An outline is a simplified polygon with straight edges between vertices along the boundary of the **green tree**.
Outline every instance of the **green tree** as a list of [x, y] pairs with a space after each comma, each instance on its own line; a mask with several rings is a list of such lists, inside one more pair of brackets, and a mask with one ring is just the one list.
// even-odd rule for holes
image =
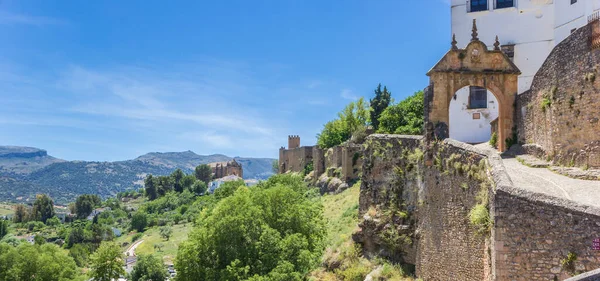
[[34, 202], [32, 210], [32, 219], [45, 223], [47, 220], [55, 215], [54, 208], [53, 200], [49, 196], [45, 194], [38, 194]]
[[0, 280], [39, 280], [43, 281], [50, 280], [79, 280], [80, 271], [78, 270], [74, 261], [55, 244], [31, 245], [27, 243], [21, 244], [16, 247], [11, 246], [5, 243], [0, 243]]
[[38, 234], [34, 236], [34, 244], [37, 245], [42, 245], [46, 243], [46, 239], [43, 235], [39, 234]]
[[60, 225], [61, 224], [61, 220], [58, 217], [54, 216], [53, 217], [47, 220], [46, 223], [47, 226], [53, 226], [55, 227]]
[[194, 183], [192, 188], [193, 192], [194, 193], [198, 195], [202, 195], [206, 192], [207, 188], [207, 184], [204, 182], [199, 180]]
[[160, 259], [152, 255], [141, 255], [137, 257], [137, 261], [131, 273], [131, 281], [164, 281], [167, 277], [167, 273], [165, 269], [164, 265]]
[[196, 178], [197, 179], [207, 184], [212, 180], [212, 169], [209, 165], [205, 164], [201, 164], [195, 168], [194, 174]]
[[272, 172], [276, 174], [279, 172], [279, 160], [275, 159], [277, 160], [273, 160], [272, 165]]
[[164, 239], [168, 241], [170, 238], [173, 232], [172, 228], [169, 226], [161, 226], [159, 230], [160, 236], [164, 238]]
[[172, 177], [168, 176], [161, 176], [157, 177], [157, 183], [158, 183], [157, 187], [157, 191], [159, 196], [163, 196], [169, 192], [170, 191], [174, 190], [175, 182]]
[[177, 192], [182, 192], [184, 189], [183, 183], [183, 179], [185, 176], [185, 175], [182, 170], [178, 168], [171, 174], [171, 176], [173, 183], [174, 190]]
[[138, 210], [137, 212], [132, 215], [131, 224], [131, 229], [139, 232], [143, 232], [147, 225], [147, 214], [142, 211]]
[[8, 234], [9, 223], [8, 220], [0, 219], [0, 239], [1, 239]]
[[69, 256], [71, 256], [79, 267], [83, 267], [86, 266], [90, 255], [90, 250], [88, 246], [83, 244], [76, 244], [74, 245], [69, 250]]
[[101, 206], [101, 200], [98, 195], [88, 194], [84, 194], [79, 196], [76, 200], [75, 205], [75, 210], [77, 218], [83, 219], [90, 215], [95, 208]]
[[144, 181], [145, 193], [149, 200], [155, 200], [158, 196], [157, 185], [156, 181], [152, 175], [148, 174]]
[[193, 191], [192, 188], [192, 187], [196, 181], [196, 179], [194, 175], [192, 174], [188, 175], [185, 175], [182, 181], [183, 189]]
[[100, 246], [95, 253], [91, 255], [90, 272], [90, 276], [96, 281], [109, 281], [118, 279], [120, 276], [125, 274], [123, 267], [124, 262], [120, 247], [117, 244], [109, 242], [102, 242]]
[[323, 130], [317, 135], [317, 144], [322, 148], [328, 148], [339, 145], [348, 140], [357, 132], [364, 131], [369, 121], [369, 108], [363, 98], [360, 99], [347, 105], [338, 115], [338, 118], [328, 122], [324, 126]]
[[381, 115], [379, 119], [380, 124], [377, 132], [384, 133], [418, 135], [423, 133], [424, 121], [424, 107], [423, 92], [419, 91], [401, 101], [400, 103], [389, 106]]
[[19, 205], [15, 205], [14, 210], [15, 212], [13, 217], [13, 221], [16, 223], [27, 222], [29, 219], [29, 211], [27, 207], [23, 204], [17, 204]]
[[390, 93], [384, 85], [383, 91], [381, 88], [381, 84], [378, 85], [374, 92], [375, 96], [374, 98], [370, 100], [370, 109], [371, 107], [370, 115], [370, 119], [374, 130], [377, 130], [379, 127], [379, 119], [381, 115], [384, 111], [389, 105], [391, 101], [391, 91]]
[[[309, 190], [299, 177], [290, 177], [285, 180], [269, 182], [253, 188], [239, 186], [232, 196], [222, 199], [213, 207], [202, 212], [195, 228], [187, 241], [180, 245], [175, 264], [178, 274], [178, 280], [244, 280], [262, 276], [267, 279], [251, 279], [255, 280], [299, 280], [318, 264], [323, 251], [326, 231], [320, 201], [308, 196]], [[294, 188], [280, 183], [292, 180]], [[305, 188], [297, 191], [293, 190], [296, 186]]]

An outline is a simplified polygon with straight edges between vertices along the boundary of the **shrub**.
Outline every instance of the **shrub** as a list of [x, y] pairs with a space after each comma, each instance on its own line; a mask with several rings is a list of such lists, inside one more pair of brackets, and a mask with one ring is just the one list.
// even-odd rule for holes
[[132, 243], [140, 239], [141, 237], [142, 239], [143, 233], [137, 233], [133, 235], [131, 239], [131, 241]]
[[498, 136], [496, 132], [494, 132], [494, 134], [493, 132], [489, 141], [489, 143], [491, 146], [496, 148], [497, 146]]

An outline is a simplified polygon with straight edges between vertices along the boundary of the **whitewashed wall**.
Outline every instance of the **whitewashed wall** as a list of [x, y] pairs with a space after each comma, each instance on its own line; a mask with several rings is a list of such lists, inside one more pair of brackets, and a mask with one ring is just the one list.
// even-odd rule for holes
[[488, 45], [492, 49], [496, 34], [501, 44], [515, 44], [515, 53], [514, 62], [521, 71], [518, 88], [519, 94], [529, 89], [534, 75], [541, 66], [554, 46], [554, 8], [551, 0], [517, 0], [517, 7], [498, 9], [493, 9], [495, 0], [488, 0], [488, 11], [472, 12], [467, 13], [467, 0], [452, 0], [452, 31], [456, 36], [459, 47], [463, 47], [471, 41], [472, 20], [477, 19], [479, 39]]
[[[491, 127], [490, 122], [497, 118], [499, 110], [497, 99], [489, 90], [487, 91], [488, 107], [487, 109], [468, 109], [469, 86], [459, 89], [456, 93], [456, 99], [451, 99], [449, 110], [449, 130], [450, 138], [464, 142], [471, 143], [479, 143], [489, 141], [491, 134]], [[480, 113], [481, 117], [480, 119], [473, 119], [473, 113]]]
[[571, 4], [571, 0], [557, 0], [554, 2], [556, 14], [555, 12], [554, 36], [557, 44], [570, 35], [571, 30], [578, 28], [587, 24], [587, 19], [591, 14], [600, 9], [600, 0], [578, 0], [576, 4]]

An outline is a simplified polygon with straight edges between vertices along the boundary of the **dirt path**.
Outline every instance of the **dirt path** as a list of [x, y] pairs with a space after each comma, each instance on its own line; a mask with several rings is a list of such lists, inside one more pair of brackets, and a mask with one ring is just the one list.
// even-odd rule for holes
[[125, 256], [135, 256], [135, 249], [145, 240], [141, 240], [137, 241], [128, 248], [124, 253]]

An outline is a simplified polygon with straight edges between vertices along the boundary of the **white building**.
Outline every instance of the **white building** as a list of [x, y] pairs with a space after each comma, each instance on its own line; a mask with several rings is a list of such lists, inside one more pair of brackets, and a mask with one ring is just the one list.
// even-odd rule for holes
[[477, 18], [477, 25], [479, 32], [479, 39], [491, 48], [497, 35], [502, 46], [506, 49], [511, 49], [514, 44], [514, 56], [513, 60], [522, 73], [519, 77], [519, 94], [529, 89], [534, 75], [555, 46], [568, 36], [573, 30], [585, 25], [588, 17], [600, 9], [600, 0], [451, 0], [452, 33], [456, 35], [456, 39], [460, 49], [470, 42], [472, 20]]
[[[518, 94], [530, 89], [533, 78], [554, 47], [568, 36], [573, 31], [587, 24], [588, 17], [600, 10], [600, 0], [451, 0], [451, 28], [456, 37], [458, 48], [464, 48], [471, 41], [473, 20], [476, 20], [479, 40], [487, 44], [489, 49], [492, 49], [497, 35], [502, 48], [520, 70], [521, 74], [518, 79]], [[496, 99], [491, 91], [476, 87], [466, 87], [458, 90], [450, 104], [450, 138], [469, 143], [485, 142], [491, 137], [491, 127], [490, 123], [498, 117], [498, 105]]]

